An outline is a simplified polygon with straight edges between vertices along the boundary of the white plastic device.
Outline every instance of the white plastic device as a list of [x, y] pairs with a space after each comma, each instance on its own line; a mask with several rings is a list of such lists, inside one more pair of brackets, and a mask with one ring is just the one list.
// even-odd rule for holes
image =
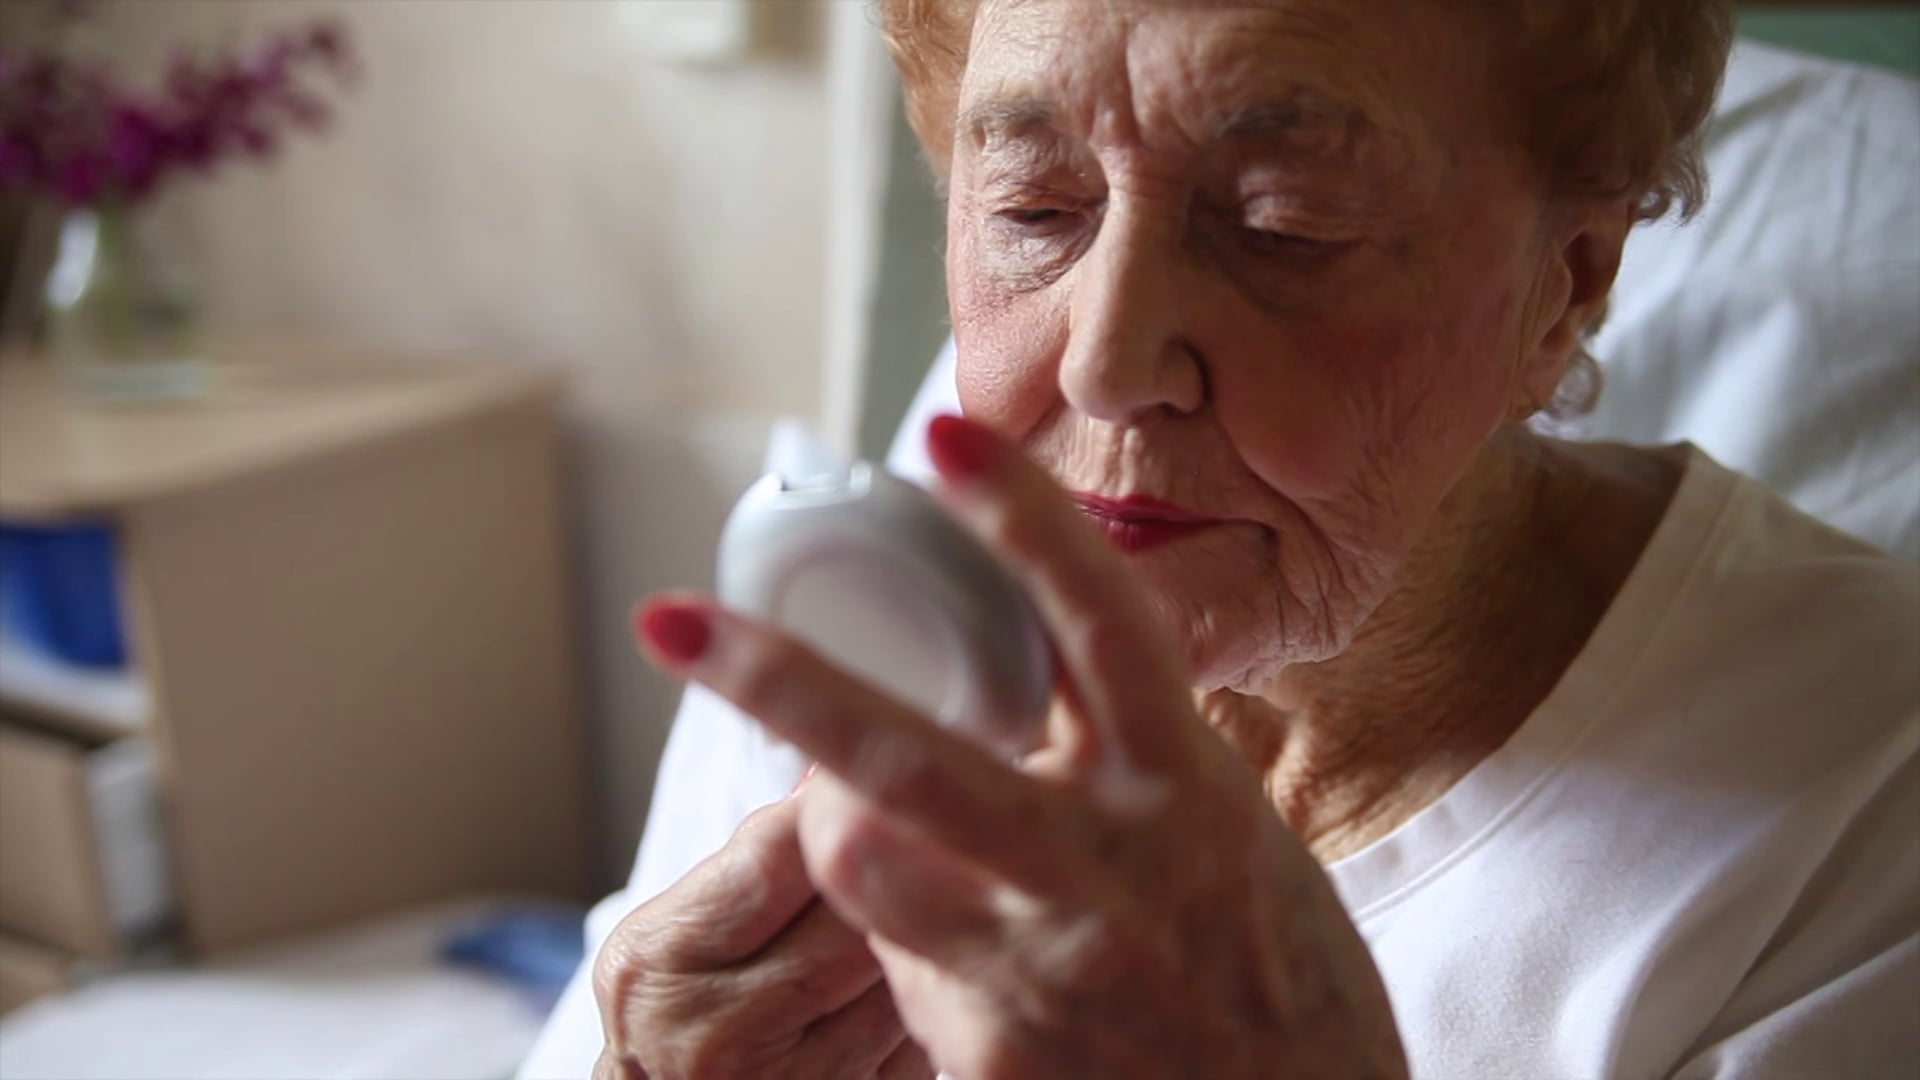
[[1014, 578], [927, 493], [865, 461], [842, 466], [818, 460], [763, 477], [738, 502], [721, 534], [717, 592], [725, 605], [776, 623], [852, 674], [1010, 758], [1037, 745], [1052, 692], [1051, 656], [1040, 619]]

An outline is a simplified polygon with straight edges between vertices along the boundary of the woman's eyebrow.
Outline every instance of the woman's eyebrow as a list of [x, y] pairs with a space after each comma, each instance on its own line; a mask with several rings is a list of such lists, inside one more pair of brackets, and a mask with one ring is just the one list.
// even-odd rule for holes
[[961, 128], [976, 146], [1018, 137], [1035, 129], [1044, 129], [1058, 133], [1056, 113], [1048, 103], [1036, 97], [1021, 96], [1017, 97], [988, 97], [970, 105], [960, 114]]
[[1217, 143], [1263, 146], [1290, 156], [1335, 160], [1353, 163], [1368, 162], [1382, 175], [1404, 170], [1415, 158], [1414, 144], [1403, 130], [1382, 124], [1362, 108], [1320, 94], [1301, 91], [1282, 98], [1264, 101], [1227, 113], [1211, 128]]
[[[1262, 101], [1230, 112], [1211, 125], [1215, 140], [1285, 140], [1294, 137], [1333, 133], [1351, 137], [1378, 131], [1361, 110], [1318, 94], [1299, 92], [1283, 98]], [[960, 115], [960, 128], [977, 147], [1018, 139], [1039, 130], [1060, 135], [1055, 108], [1040, 97], [1020, 96], [984, 98], [967, 106]]]
[[1316, 94], [1299, 93], [1280, 99], [1260, 102], [1237, 110], [1221, 118], [1214, 126], [1215, 138], [1222, 140], [1249, 138], [1282, 138], [1296, 133], [1320, 130], [1354, 128], [1365, 130], [1373, 126], [1359, 109]]
[[[1203, 121], [1201, 130], [1210, 133], [1216, 143], [1262, 144], [1293, 157], [1346, 160], [1367, 156], [1382, 160], [1401, 160], [1405, 155], [1403, 137], [1375, 123], [1363, 109], [1310, 89], [1293, 87], [1276, 97], [1268, 97], [1226, 112], [1210, 124]], [[989, 157], [1012, 153], [1027, 155], [1065, 154], [1072, 141], [1061, 126], [1058, 109], [1042, 96], [1019, 92], [987, 95], [962, 108], [958, 130], [973, 153]]]

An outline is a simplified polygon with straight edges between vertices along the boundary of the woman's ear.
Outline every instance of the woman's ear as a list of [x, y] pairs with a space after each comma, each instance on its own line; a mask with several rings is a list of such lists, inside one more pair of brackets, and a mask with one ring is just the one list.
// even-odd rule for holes
[[1562, 227], [1537, 290], [1534, 317], [1528, 324], [1529, 340], [1509, 420], [1525, 419], [1551, 403], [1587, 328], [1603, 315], [1618, 270], [1625, 240], [1635, 221], [1634, 203], [1623, 200], [1593, 207]]

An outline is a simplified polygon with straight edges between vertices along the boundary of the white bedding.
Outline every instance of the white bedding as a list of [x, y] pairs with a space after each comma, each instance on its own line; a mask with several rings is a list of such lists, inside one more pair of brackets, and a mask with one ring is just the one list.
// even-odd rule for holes
[[7, 1080], [496, 1080], [509, 1075], [535, 1041], [542, 1019], [520, 990], [506, 980], [448, 966], [437, 957], [447, 929], [495, 905], [476, 901], [412, 912], [190, 968], [127, 973], [104, 978], [74, 993], [30, 1004], [0, 1021], [0, 1078]]

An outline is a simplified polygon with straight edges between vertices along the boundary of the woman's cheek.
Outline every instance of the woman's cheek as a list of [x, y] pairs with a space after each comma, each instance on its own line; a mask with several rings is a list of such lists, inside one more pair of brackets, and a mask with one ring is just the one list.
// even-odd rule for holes
[[950, 299], [957, 353], [956, 383], [963, 412], [1017, 439], [1028, 432], [1054, 410], [1059, 398], [1055, 369], [1064, 343], [1064, 312], [1051, 290], [1014, 294], [998, 288], [989, 276], [967, 268], [968, 263], [950, 259]]
[[1390, 325], [1351, 329], [1304, 327], [1278, 332], [1269, 328], [1242, 364], [1217, 360], [1212, 373], [1216, 407], [1226, 432], [1251, 470], [1269, 487], [1295, 503], [1327, 504], [1345, 501], [1371, 472], [1368, 461], [1394, 408], [1394, 388], [1389, 370], [1397, 365], [1402, 338]]

